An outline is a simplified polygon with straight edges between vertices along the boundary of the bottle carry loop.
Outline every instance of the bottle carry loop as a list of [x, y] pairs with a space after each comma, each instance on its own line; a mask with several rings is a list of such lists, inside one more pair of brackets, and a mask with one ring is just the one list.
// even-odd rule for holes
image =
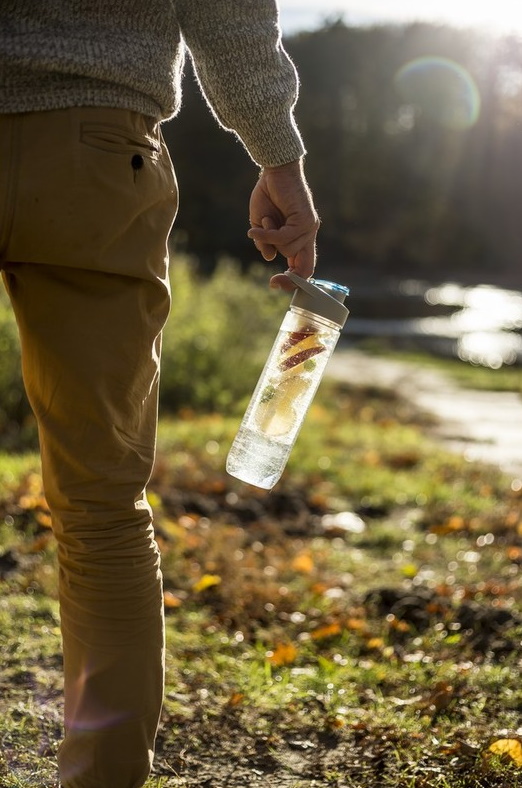
[[341, 285], [323, 280], [305, 279], [293, 272], [288, 271], [284, 273], [297, 287], [291, 301], [292, 305], [311, 312], [327, 319], [342, 328], [347, 320], [349, 310], [344, 305], [344, 300], [349, 293], [349, 289]]

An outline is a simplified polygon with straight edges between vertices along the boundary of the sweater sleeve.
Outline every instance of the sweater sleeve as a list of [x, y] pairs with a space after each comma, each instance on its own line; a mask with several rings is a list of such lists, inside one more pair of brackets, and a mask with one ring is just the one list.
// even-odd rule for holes
[[275, 166], [295, 160], [303, 155], [304, 148], [293, 113], [298, 94], [298, 77], [294, 66], [282, 45], [276, 0], [174, 0], [182, 34], [191, 55], [197, 77], [204, 95], [219, 123], [237, 134], [255, 162], [262, 166]]

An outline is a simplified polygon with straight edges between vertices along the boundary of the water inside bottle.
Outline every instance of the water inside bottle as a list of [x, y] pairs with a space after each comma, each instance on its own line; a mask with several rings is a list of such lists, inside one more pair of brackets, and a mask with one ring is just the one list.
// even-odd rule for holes
[[291, 312], [285, 319], [259, 382], [227, 459], [227, 472], [244, 481], [266, 489], [271, 489], [280, 477], [298, 433], [303, 418], [314, 396], [331, 352], [337, 340], [338, 332], [323, 328], [315, 322]]
[[244, 427], [237, 435], [227, 458], [227, 472], [242, 481], [264, 489], [272, 489], [279, 479], [292, 448], [292, 442], [267, 437], [262, 431]]

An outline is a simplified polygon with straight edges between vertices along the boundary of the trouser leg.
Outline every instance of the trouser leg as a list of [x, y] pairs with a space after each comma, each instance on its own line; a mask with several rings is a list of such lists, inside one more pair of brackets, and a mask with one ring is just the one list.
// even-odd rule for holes
[[20, 329], [25, 385], [38, 422], [45, 490], [58, 542], [61, 619], [64, 655], [66, 736], [59, 753], [60, 778], [64, 788], [137, 788], [145, 782], [150, 766], [163, 694], [163, 606], [158, 552], [144, 491], [151, 472], [154, 457], [161, 330], [168, 312], [169, 294], [164, 284], [128, 276], [26, 263], [6, 266], [5, 277]]
[[160, 335], [169, 308], [167, 239], [177, 208], [177, 190], [173, 168], [156, 121], [136, 113], [108, 108], [71, 109], [0, 116], [0, 151], [5, 167], [0, 167], [0, 261], [16, 313], [20, 331], [26, 388], [38, 421], [45, 489], [58, 542], [65, 683], [65, 739], [58, 755], [63, 788], [139, 788], [149, 772], [163, 686], [163, 632], [161, 578], [150, 513], [144, 494], [154, 456]]

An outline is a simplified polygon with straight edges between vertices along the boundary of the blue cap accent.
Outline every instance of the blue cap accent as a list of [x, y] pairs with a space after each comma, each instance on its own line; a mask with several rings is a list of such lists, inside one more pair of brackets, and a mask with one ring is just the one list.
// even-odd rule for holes
[[331, 281], [312, 278], [308, 280], [313, 284], [325, 290], [337, 300], [343, 303], [345, 298], [350, 294], [350, 289], [343, 285]]

